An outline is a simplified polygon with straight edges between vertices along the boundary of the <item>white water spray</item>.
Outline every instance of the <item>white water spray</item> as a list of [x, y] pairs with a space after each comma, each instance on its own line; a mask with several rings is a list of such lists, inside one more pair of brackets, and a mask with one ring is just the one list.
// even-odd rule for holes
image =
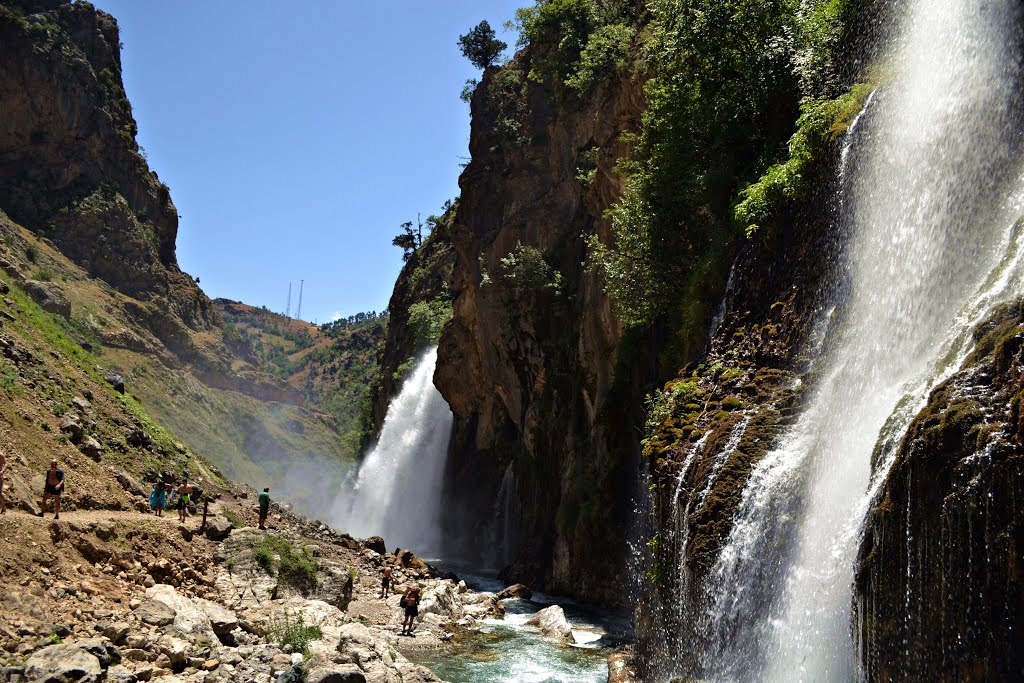
[[410, 548], [420, 555], [440, 556], [442, 548], [440, 521], [442, 481], [452, 421], [451, 410], [432, 382], [437, 356], [436, 347], [422, 358], [390, 406], [376, 447], [367, 455], [359, 469], [354, 489], [337, 500], [332, 518], [335, 526], [357, 537], [382, 536], [389, 547]]
[[1009, 254], [1017, 255], [1014, 208], [1008, 204], [1019, 183], [1013, 125], [1019, 62], [1006, 49], [1016, 10], [1011, 2], [981, 3], [964, 0], [917, 0], [908, 7], [893, 79], [874, 97], [863, 137], [850, 142], [864, 147], [844, 181], [844, 206], [852, 228], [847, 256], [850, 289], [817, 387], [796, 424], [751, 474], [731, 535], [714, 571], [709, 627], [715, 643], [703, 667], [714, 680], [847, 681], [860, 677], [850, 634], [851, 583], [856, 545], [872, 487], [872, 454], [883, 430], [902, 434], [933, 384], [963, 359], [964, 326], [984, 300], [989, 305], [1019, 287], [1019, 277], [1005, 277]]

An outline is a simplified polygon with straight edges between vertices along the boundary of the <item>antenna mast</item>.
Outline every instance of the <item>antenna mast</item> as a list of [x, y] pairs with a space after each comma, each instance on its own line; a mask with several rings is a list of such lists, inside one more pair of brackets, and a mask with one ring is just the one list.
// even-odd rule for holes
[[301, 314], [302, 298], [303, 292], [304, 280], [300, 280], [300, 288], [297, 309], [296, 315], [296, 319], [301, 319]]
[[288, 294], [286, 310], [285, 316], [290, 318], [290, 312], [292, 289], [292, 284], [293, 283], [289, 282]]

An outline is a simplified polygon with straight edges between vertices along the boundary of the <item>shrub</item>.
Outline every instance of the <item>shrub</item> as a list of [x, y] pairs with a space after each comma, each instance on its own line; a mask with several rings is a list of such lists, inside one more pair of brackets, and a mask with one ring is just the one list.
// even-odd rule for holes
[[550, 289], [557, 294], [561, 292], [562, 280], [562, 274], [547, 263], [540, 249], [517, 242], [515, 249], [500, 259], [495, 273], [498, 280], [520, 293]]
[[283, 616], [279, 618], [270, 617], [267, 628], [267, 637], [282, 647], [291, 645], [293, 651], [308, 655], [308, 650], [310, 643], [323, 637], [322, 629], [317, 625], [306, 625], [303, 613], [290, 614], [288, 610], [284, 610]]
[[275, 555], [276, 557], [276, 573], [279, 580], [302, 591], [307, 591], [316, 587], [319, 566], [306, 548], [297, 551], [287, 539], [275, 536], [264, 536], [252, 544], [253, 560], [269, 575], [275, 575]]

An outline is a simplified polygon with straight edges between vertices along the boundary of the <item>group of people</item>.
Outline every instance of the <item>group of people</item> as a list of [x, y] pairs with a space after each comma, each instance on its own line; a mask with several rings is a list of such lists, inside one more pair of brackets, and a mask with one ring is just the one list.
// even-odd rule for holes
[[[420, 588], [414, 585], [406, 590], [400, 601], [400, 605], [403, 609], [404, 613], [401, 635], [413, 636], [414, 621], [418, 613], [418, 609], [421, 599]], [[391, 584], [393, 577], [393, 567], [387, 565], [383, 571], [381, 597], [385, 599], [389, 598]]]
[[161, 481], [156, 482], [150, 494], [150, 506], [157, 517], [162, 517], [170, 496], [172, 501], [176, 500], [175, 506], [181, 523], [185, 522], [193, 492], [193, 488], [185, 477], [181, 481], [176, 488], [172, 483], [165, 483]]

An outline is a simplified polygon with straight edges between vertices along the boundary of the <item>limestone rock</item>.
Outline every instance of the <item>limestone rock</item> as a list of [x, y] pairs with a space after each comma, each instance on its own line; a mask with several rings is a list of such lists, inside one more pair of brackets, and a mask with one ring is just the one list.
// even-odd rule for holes
[[149, 490], [145, 487], [136, 479], [124, 471], [119, 471], [115, 473], [116, 478], [123, 488], [134, 496], [148, 498]]
[[310, 670], [307, 675], [306, 683], [366, 683], [366, 676], [355, 666], [350, 665], [331, 668], [322, 668]]
[[212, 643], [217, 640], [210, 620], [206, 612], [190, 599], [179, 594], [173, 586], [166, 584], [158, 584], [145, 590], [147, 598], [163, 603], [175, 611], [175, 616], [173, 622], [174, 631], [184, 636], [201, 635], [207, 636]]
[[101, 666], [104, 668], [120, 663], [122, 657], [120, 651], [109, 640], [98, 638], [91, 638], [75, 642], [74, 645], [80, 649], [85, 651], [97, 658]]
[[207, 616], [214, 632], [219, 635], [228, 634], [238, 627], [238, 618], [235, 612], [218, 603], [202, 598], [196, 598], [194, 601], [197, 607], [203, 611]]
[[32, 280], [27, 280], [23, 286], [26, 293], [45, 311], [59, 315], [66, 320], [71, 320], [71, 305], [61, 287], [53, 282], [44, 282]]
[[97, 657], [71, 643], [48, 646], [36, 652], [25, 663], [25, 677], [31, 681], [61, 682], [96, 683], [102, 680], [103, 670]]
[[528, 619], [526, 623], [535, 626], [546, 636], [568, 643], [575, 643], [571, 628], [565, 617], [563, 609], [557, 605], [553, 605], [538, 612]]
[[103, 449], [102, 445], [92, 436], [86, 436], [79, 445], [79, 450], [85, 455], [91, 459], [98, 462], [102, 458]]
[[497, 600], [502, 600], [512, 598], [530, 599], [532, 596], [532, 590], [523, 584], [517, 583], [504, 589], [495, 595]]
[[363, 541], [363, 547], [374, 551], [382, 555], [387, 554], [386, 546], [383, 538], [379, 536], [373, 536]]
[[67, 434], [71, 442], [77, 444], [82, 440], [84, 433], [84, 429], [78, 416], [71, 414], [67, 414], [62, 417], [59, 428], [62, 433]]
[[226, 518], [216, 515], [207, 519], [207, 525], [205, 529], [205, 534], [207, 538], [215, 542], [220, 542], [227, 538], [233, 528], [230, 522]]
[[419, 609], [419, 617], [421, 621], [428, 614], [437, 614], [447, 620], [456, 621], [464, 616], [464, 611], [455, 584], [447, 580], [440, 580], [429, 585], [424, 592]]
[[163, 602], [150, 599], [135, 609], [134, 614], [145, 623], [156, 626], [165, 626], [173, 623], [176, 615], [176, 611]]
[[94, 532], [98, 538], [105, 541], [109, 541], [117, 535], [116, 524], [111, 521], [101, 521], [96, 523]]
[[119, 373], [109, 372], [104, 375], [104, 379], [113, 386], [114, 390], [121, 394], [124, 394], [126, 389], [124, 379]]
[[116, 665], [109, 668], [106, 673], [106, 683], [136, 683], [140, 678], [122, 665]]

